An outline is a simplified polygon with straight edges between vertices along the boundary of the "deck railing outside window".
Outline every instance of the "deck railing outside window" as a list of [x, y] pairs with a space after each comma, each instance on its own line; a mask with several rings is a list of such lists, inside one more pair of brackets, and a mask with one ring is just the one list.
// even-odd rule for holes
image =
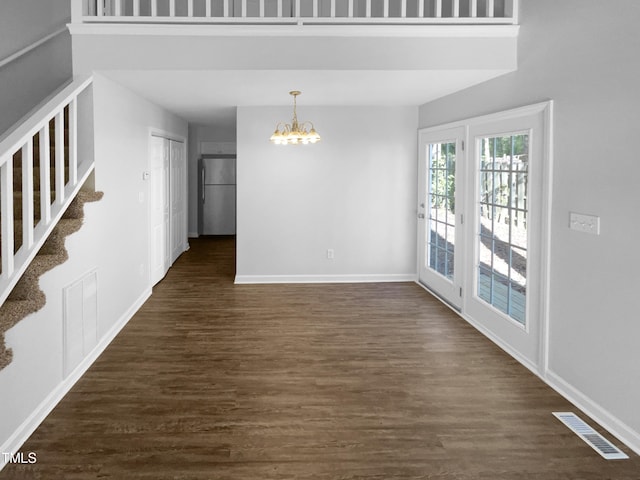
[[455, 24], [517, 24], [518, 0], [73, 0], [75, 13], [85, 22], [189, 23], [292, 24]]

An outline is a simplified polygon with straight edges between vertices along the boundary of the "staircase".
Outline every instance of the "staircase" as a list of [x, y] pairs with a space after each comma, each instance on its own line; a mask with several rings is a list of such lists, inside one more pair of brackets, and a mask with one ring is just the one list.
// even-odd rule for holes
[[[0, 371], [12, 361], [12, 351], [5, 346], [5, 332], [25, 317], [41, 309], [46, 303], [45, 293], [39, 288], [39, 279], [44, 273], [65, 262], [69, 256], [64, 244], [67, 236], [79, 230], [83, 222], [85, 203], [99, 200], [103, 195], [82, 185], [93, 170], [93, 159], [80, 163], [77, 158], [77, 95], [89, 85], [85, 83], [81, 88], [74, 91], [71, 101], [67, 92], [62, 92], [62, 108], [56, 103], [52, 112], [45, 114], [44, 119], [37, 119], [21, 131], [19, 126], [15, 142], [11, 136], [0, 142], [0, 146], [8, 144], [10, 155], [2, 155], [4, 149], [0, 149], [2, 180], [0, 184], [0, 197], [3, 203], [0, 219], [0, 264], [3, 270], [1, 275], [4, 301], [0, 306]], [[3, 223], [8, 219], [13, 229]], [[6, 232], [11, 232], [8, 242]], [[44, 106], [44, 112], [52, 110]]]

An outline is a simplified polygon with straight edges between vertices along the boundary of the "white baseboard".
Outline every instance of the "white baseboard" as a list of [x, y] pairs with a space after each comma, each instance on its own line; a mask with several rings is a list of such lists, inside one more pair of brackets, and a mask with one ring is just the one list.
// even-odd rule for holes
[[199, 237], [199, 233], [197, 232], [188, 232], [188, 238], [197, 238]]
[[416, 282], [416, 274], [346, 274], [344, 275], [236, 275], [235, 280], [235, 284], [271, 284], [294, 283], [374, 283], [397, 282]]
[[585, 413], [605, 429], [637, 454], [640, 455], [640, 433], [630, 428], [615, 416], [585, 395], [554, 372], [549, 370], [546, 375], [546, 383], [561, 395]]
[[[0, 452], [16, 454], [41, 423], [103, 352], [144, 303], [151, 295], [150, 288], [145, 291], [102, 338], [96, 346], [84, 359], [38, 406], [31, 414], [15, 431], [0, 448]], [[8, 462], [4, 455], [0, 455], [0, 472]]]

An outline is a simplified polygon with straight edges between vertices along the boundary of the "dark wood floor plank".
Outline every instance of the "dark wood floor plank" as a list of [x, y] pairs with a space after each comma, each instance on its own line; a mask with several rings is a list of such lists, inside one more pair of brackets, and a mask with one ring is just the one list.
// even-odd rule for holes
[[0, 474], [0, 479], [95, 479], [356, 480], [425, 479], [640, 480], [640, 459], [630, 452], [631, 460], [606, 462], [551, 415], [552, 411], [577, 410], [424, 290], [411, 283], [327, 285], [234, 285], [234, 240], [222, 237], [191, 240], [191, 250], [181, 257], [139, 312], [21, 449], [38, 453], [36, 465], [8, 465]]

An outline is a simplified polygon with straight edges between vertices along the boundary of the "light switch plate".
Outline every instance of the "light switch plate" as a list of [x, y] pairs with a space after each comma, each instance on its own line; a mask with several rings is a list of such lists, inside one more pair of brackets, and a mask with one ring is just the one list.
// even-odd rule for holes
[[596, 235], [600, 235], [600, 218], [596, 216], [571, 212], [570, 213], [569, 225], [570, 229], [582, 232]]

